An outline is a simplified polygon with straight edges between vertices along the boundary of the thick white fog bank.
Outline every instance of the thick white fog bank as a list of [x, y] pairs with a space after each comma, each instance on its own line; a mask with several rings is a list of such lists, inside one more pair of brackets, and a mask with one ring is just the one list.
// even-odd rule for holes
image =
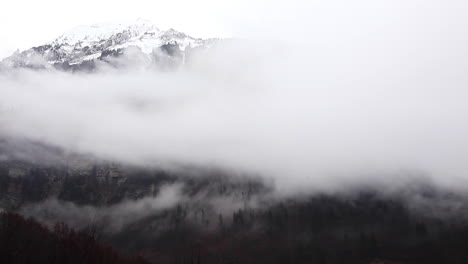
[[[315, 189], [331, 189], [364, 182], [393, 183], [414, 175], [425, 175], [438, 183], [468, 189], [468, 42], [463, 32], [468, 20], [463, 14], [464, 4], [453, 1], [446, 5], [439, 1], [428, 1], [432, 5], [407, 8], [401, 3], [374, 5], [341, 6], [346, 10], [319, 1], [312, 13], [322, 15], [308, 18], [302, 11], [297, 13], [303, 24], [293, 25], [284, 20], [262, 31], [254, 41], [239, 41], [198, 57], [181, 69], [173, 72], [135, 71], [103, 71], [94, 75], [20, 71], [0, 75], [0, 128], [3, 135], [24, 137], [60, 146], [70, 150], [137, 164], [190, 164], [204, 166], [216, 166], [241, 172], [256, 173], [275, 180], [279, 188], [284, 190]], [[272, 33], [275, 25], [292, 30]]]

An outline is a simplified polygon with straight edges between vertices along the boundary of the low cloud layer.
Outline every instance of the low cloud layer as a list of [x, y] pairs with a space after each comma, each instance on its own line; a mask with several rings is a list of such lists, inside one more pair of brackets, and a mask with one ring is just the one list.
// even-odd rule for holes
[[161, 212], [162, 210], [172, 208], [184, 200], [184, 198], [180, 191], [182, 185], [170, 185], [162, 187], [157, 196], [151, 197], [146, 197], [142, 199], [132, 201], [128, 200], [112, 206], [98, 207], [87, 205], [80, 206], [71, 202], [61, 201], [54, 199], [50, 199], [39, 203], [26, 205], [21, 210], [22, 214], [33, 217], [45, 223], [52, 224], [59, 222], [63, 222], [76, 228], [83, 228], [93, 225], [102, 226], [101, 228], [107, 232], [118, 232], [127, 225], [138, 221]]
[[[239, 41], [198, 57], [181, 69], [170, 72], [105, 70], [93, 75], [52, 72], [15, 71], [0, 75], [0, 125], [2, 135], [28, 138], [74, 151], [134, 164], [173, 166], [180, 164], [221, 167], [239, 172], [250, 172], [274, 179], [278, 188], [283, 190], [318, 189], [331, 189], [364, 182], [391, 183], [416, 175], [425, 175], [435, 182], [468, 189], [468, 89], [468, 42], [459, 29], [468, 22], [454, 6], [437, 16], [436, 9], [415, 9], [412, 17], [396, 4], [391, 8], [374, 8], [375, 14], [354, 20], [345, 18], [328, 24], [324, 15], [308, 19], [299, 14], [305, 21], [274, 41], [268, 31], [255, 41]], [[331, 12], [333, 8], [322, 3], [317, 9]], [[354, 9], [363, 12], [358, 4]]]

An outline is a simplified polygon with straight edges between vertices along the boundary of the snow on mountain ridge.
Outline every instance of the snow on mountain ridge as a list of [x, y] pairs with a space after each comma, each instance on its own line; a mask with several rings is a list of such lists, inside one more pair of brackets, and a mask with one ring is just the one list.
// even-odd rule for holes
[[132, 32], [134, 34], [140, 34], [146, 32], [159, 33], [160, 31], [157, 27], [150, 22], [146, 20], [139, 19], [134, 22], [124, 23], [123, 22], [117, 23], [107, 23], [88, 25], [84, 25], [78, 26], [66, 32], [58, 38], [49, 44], [65, 43], [70, 45], [74, 45], [84, 41], [89, 42], [97, 41], [105, 39], [109, 39], [113, 35], [126, 31]]

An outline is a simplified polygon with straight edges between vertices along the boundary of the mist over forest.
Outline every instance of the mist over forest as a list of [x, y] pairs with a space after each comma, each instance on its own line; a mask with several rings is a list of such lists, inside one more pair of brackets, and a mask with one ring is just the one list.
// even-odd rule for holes
[[[174, 29], [161, 29], [147, 20], [139, 19], [130, 23], [106, 23], [75, 27], [52, 41], [13, 53], [0, 61], [0, 263], [170, 263], [174, 264], [247, 263], [307, 263], [406, 264], [467, 263], [468, 213], [468, 103], [468, 39], [463, 33], [468, 24], [467, 5], [462, 1], [316, 1], [312, 3], [296, 0], [287, 5], [280, 0], [267, 4], [260, 0], [250, 5], [241, 0], [234, 10], [239, 16], [225, 16], [227, 23], [243, 33], [229, 38], [198, 38]], [[269, 12], [259, 12], [267, 5]]]

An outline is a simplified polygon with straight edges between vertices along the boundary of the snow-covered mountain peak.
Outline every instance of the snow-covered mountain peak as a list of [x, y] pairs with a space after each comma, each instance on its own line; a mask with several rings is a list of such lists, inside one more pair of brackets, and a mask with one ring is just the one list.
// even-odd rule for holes
[[184, 63], [186, 50], [198, 47], [208, 47], [217, 40], [211, 39], [206, 39], [194, 38], [171, 28], [167, 30], [161, 30], [148, 20], [140, 19], [128, 22], [106, 23], [81, 26], [76, 27], [66, 32], [54, 40], [41, 46], [35, 47], [20, 53], [16, 53], [2, 61], [4, 65], [12, 67], [43, 67], [56, 66], [68, 68], [73, 65], [79, 65], [96, 60], [102, 61], [111, 56], [118, 56], [131, 47], [137, 49], [147, 56], [150, 61], [155, 61], [167, 60], [160, 57], [164, 54], [171, 57], [180, 57]]

